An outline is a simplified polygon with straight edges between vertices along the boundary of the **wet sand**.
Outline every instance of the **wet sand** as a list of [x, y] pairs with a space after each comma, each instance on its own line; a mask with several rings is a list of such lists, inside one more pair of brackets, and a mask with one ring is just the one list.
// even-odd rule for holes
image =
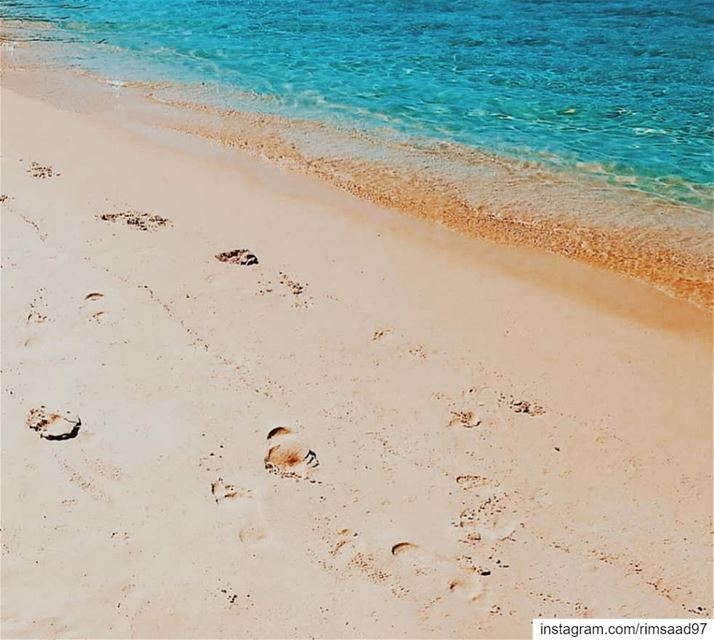
[[261, 162], [246, 152], [143, 122], [121, 91], [103, 96], [101, 109], [69, 108], [67, 95], [32, 98], [32, 83], [5, 76], [2, 93], [2, 620], [4, 637], [231, 638], [239, 637], [408, 638], [529, 637], [531, 617], [711, 617], [712, 316], [633, 279], [533, 249], [500, 245], [377, 206], [314, 178]]

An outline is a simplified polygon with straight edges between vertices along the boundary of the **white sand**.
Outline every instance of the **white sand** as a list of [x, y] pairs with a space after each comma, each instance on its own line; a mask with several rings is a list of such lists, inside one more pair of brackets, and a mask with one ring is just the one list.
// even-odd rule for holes
[[[711, 476], [712, 350], [709, 315], [625, 278], [540, 253], [491, 245], [374, 207], [316, 181], [262, 165], [177, 134], [148, 135], [96, 117], [71, 113], [4, 88], [2, 98], [2, 209], [2, 630], [4, 638], [529, 637], [532, 616], [665, 617], [712, 615]], [[26, 426], [27, 413], [40, 406], [81, 416], [81, 431], [74, 439], [51, 442]], [[295, 465], [288, 474], [266, 472], [267, 433], [282, 424], [294, 432], [270, 441], [303, 456], [313, 449], [320, 466]], [[141, 210], [170, 219], [170, 225], [147, 231], [97, 219], [99, 213]], [[257, 254], [255, 267], [220, 263], [214, 254], [243, 247]], [[53, 168], [53, 177], [32, 177], [31, 161]], [[529, 401], [535, 415], [515, 412], [512, 401]]]

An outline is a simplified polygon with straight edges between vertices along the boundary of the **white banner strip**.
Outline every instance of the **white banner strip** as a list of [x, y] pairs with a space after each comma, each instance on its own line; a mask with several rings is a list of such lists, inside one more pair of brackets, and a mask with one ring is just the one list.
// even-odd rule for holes
[[701, 618], [691, 619], [538, 619], [533, 619], [532, 636], [533, 640], [569, 640], [577, 638], [586, 638], [590, 640], [613, 640], [619, 638], [634, 640], [672, 640], [673, 638], [714, 639], [714, 620]]

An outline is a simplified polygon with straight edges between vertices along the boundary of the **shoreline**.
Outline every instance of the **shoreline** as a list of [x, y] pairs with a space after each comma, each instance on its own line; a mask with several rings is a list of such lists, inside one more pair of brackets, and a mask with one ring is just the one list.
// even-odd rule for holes
[[[583, 176], [578, 177], [504, 159], [456, 145], [438, 145], [432, 148], [407, 145], [397, 140], [380, 141], [366, 132], [340, 131], [325, 124], [218, 108], [181, 99], [182, 86], [129, 81], [121, 86], [79, 70], [46, 69], [24, 60], [16, 70], [6, 61], [6, 77], [37, 75], [38, 71], [58, 78], [47, 83], [56, 87], [69, 82], [91, 102], [104, 102], [114, 92], [130, 93], [132, 102], [147, 101], [147, 107], [137, 107], [135, 114], [146, 126], [161, 127], [200, 137], [303, 174], [310, 175], [375, 204], [433, 222], [470, 237], [482, 238], [510, 246], [531, 247], [631, 277], [705, 310], [714, 309], [714, 257], [711, 250], [711, 212], [614, 187]], [[36, 79], [30, 93], [42, 97]], [[374, 153], [384, 158], [366, 159]]]
[[[3, 633], [11, 637], [235, 637], [378, 638], [509, 638], [529, 636], [532, 617], [711, 617], [712, 315], [629, 277], [544, 252], [461, 235], [416, 216], [401, 216], [308, 175], [167, 127], [166, 109], [107, 87], [63, 85], [44, 75], [49, 101], [22, 94], [41, 76], [28, 74], [26, 84], [4, 70], [2, 81], [2, 343], [3, 365], [2, 473]], [[40, 406], [82, 417], [80, 434], [63, 442], [42, 439], [30, 424], [29, 413]], [[278, 425], [291, 429], [284, 446], [315, 454], [320, 463], [280, 466], [271, 434]], [[245, 248], [257, 255], [258, 264], [242, 266], [215, 259], [222, 252]]]

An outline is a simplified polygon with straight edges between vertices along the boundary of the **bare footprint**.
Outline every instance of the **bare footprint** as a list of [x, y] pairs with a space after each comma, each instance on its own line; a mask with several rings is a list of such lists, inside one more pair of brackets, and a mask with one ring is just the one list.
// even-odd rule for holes
[[279, 276], [279, 282], [284, 286], [295, 296], [301, 296], [304, 292], [307, 284], [302, 284], [291, 278], [286, 274], [280, 271]]
[[239, 487], [224, 481], [220, 476], [217, 480], [211, 483], [211, 492], [216, 502], [219, 503], [224, 500], [230, 500], [244, 498], [252, 498], [253, 496], [252, 490]]
[[292, 428], [281, 426], [270, 430], [267, 435], [268, 447], [264, 460], [266, 470], [277, 475], [295, 477], [305, 477], [315, 468], [319, 466], [319, 461], [315, 452], [307, 446], [301, 437], [295, 433]]
[[252, 489], [241, 487], [227, 481], [220, 477], [211, 483], [211, 493], [216, 503], [224, 509], [230, 505], [230, 515], [226, 526], [238, 526], [238, 539], [245, 544], [255, 544], [266, 540], [269, 536], [269, 531], [261, 514], [260, 503], [255, 497]]
[[539, 416], [545, 414], [545, 409], [539, 404], [534, 402], [512, 399], [509, 404], [510, 408], [515, 412], [532, 416]]
[[48, 320], [47, 311], [47, 306], [44, 299], [44, 288], [39, 288], [36, 292], [35, 296], [30, 304], [28, 313], [26, 319], [26, 324], [33, 324], [31, 323], [40, 324]]
[[471, 387], [462, 393], [463, 403], [450, 412], [452, 417], [449, 426], [457, 425], [468, 428], [478, 427], [488, 429], [499, 428], [507, 425], [506, 414], [499, 400], [499, 394], [489, 387]]
[[410, 542], [400, 542], [393, 545], [391, 549], [392, 555], [397, 556], [418, 549], [418, 545]]
[[83, 307], [87, 315], [87, 321], [102, 324], [106, 318], [106, 314], [105, 309], [101, 308], [104, 297], [104, 294], [100, 292], [91, 292], [85, 295]]
[[480, 599], [485, 593], [485, 587], [482, 581], [475, 575], [465, 575], [451, 580], [448, 587], [450, 592], [469, 602], [474, 602]]
[[373, 341], [378, 341], [392, 333], [392, 328], [381, 328], [376, 330], [375, 330], [371, 339]]
[[61, 441], [75, 438], [79, 433], [82, 423], [80, 418], [68, 411], [52, 412], [48, 412], [43, 404], [40, 408], [31, 408], [26, 419], [26, 426], [32, 430], [38, 432], [41, 438], [52, 441]]
[[417, 345], [408, 349], [408, 353], [414, 357], [423, 360], [427, 358], [427, 353], [425, 347], [422, 345]]
[[294, 299], [294, 306], [297, 308], [306, 308], [312, 305], [312, 299], [304, 293], [309, 283], [301, 283], [288, 276], [285, 272], [279, 272], [278, 282], [285, 287]]
[[44, 179], [49, 178], [60, 175], [59, 173], [55, 172], [51, 166], [45, 166], [41, 165], [37, 162], [32, 161], [30, 168], [26, 170], [32, 177]]
[[508, 493], [501, 491], [495, 486], [479, 479], [480, 484], [470, 486], [475, 492], [473, 506], [466, 507], [459, 515], [458, 520], [454, 523], [463, 537], [460, 542], [468, 544], [483, 540], [491, 544], [505, 540], [511, 537], [519, 527], [519, 522], [514, 504]]
[[330, 545], [329, 553], [330, 557], [329, 565], [332, 570], [341, 575], [345, 573], [365, 578], [373, 583], [391, 587], [395, 595], [399, 595], [399, 587], [387, 565], [386, 557], [380, 557], [377, 549], [371, 549], [357, 532], [344, 527], [335, 534], [325, 536]]
[[426, 588], [427, 599], [426, 610], [447, 596], [458, 596], [468, 602], [474, 602], [482, 597], [485, 590], [480, 578], [474, 570], [461, 567], [455, 559], [444, 557], [424, 549], [417, 544], [409, 541], [401, 541], [391, 546], [391, 552], [414, 579], [418, 579], [421, 584], [419, 591], [423, 592]]
[[170, 220], [155, 214], [133, 210], [113, 213], [105, 213], [98, 215], [99, 219], [108, 222], [122, 222], [132, 228], [143, 231], [155, 230], [161, 227], [170, 226]]
[[94, 499], [101, 502], [110, 503], [111, 499], [108, 494], [100, 485], [94, 477], [85, 474], [63, 461], [61, 463], [64, 470], [68, 477], [69, 482], [73, 483], [80, 489], [88, 494]]
[[218, 261], [233, 264], [244, 266], [249, 266], [258, 264], [258, 258], [253, 253], [246, 249], [236, 249], [216, 254], [215, 257]]
[[457, 484], [464, 490], [472, 490], [492, 483], [484, 476], [466, 474], [457, 476], [456, 479]]
[[426, 576], [434, 573], [436, 568], [435, 562], [435, 558], [425, 551], [417, 544], [407, 541], [401, 541], [391, 546], [391, 554], [399, 559], [402, 563], [411, 567], [417, 576]]
[[258, 524], [249, 524], [241, 529], [239, 532], [239, 540], [245, 544], [256, 544], [265, 540], [268, 538], [268, 532], [266, 528]]
[[449, 427], [457, 425], [464, 428], [473, 428], [478, 427], [482, 424], [483, 420], [480, 416], [475, 415], [473, 411], [468, 410], [466, 411], [451, 411], [451, 419], [448, 424]]

